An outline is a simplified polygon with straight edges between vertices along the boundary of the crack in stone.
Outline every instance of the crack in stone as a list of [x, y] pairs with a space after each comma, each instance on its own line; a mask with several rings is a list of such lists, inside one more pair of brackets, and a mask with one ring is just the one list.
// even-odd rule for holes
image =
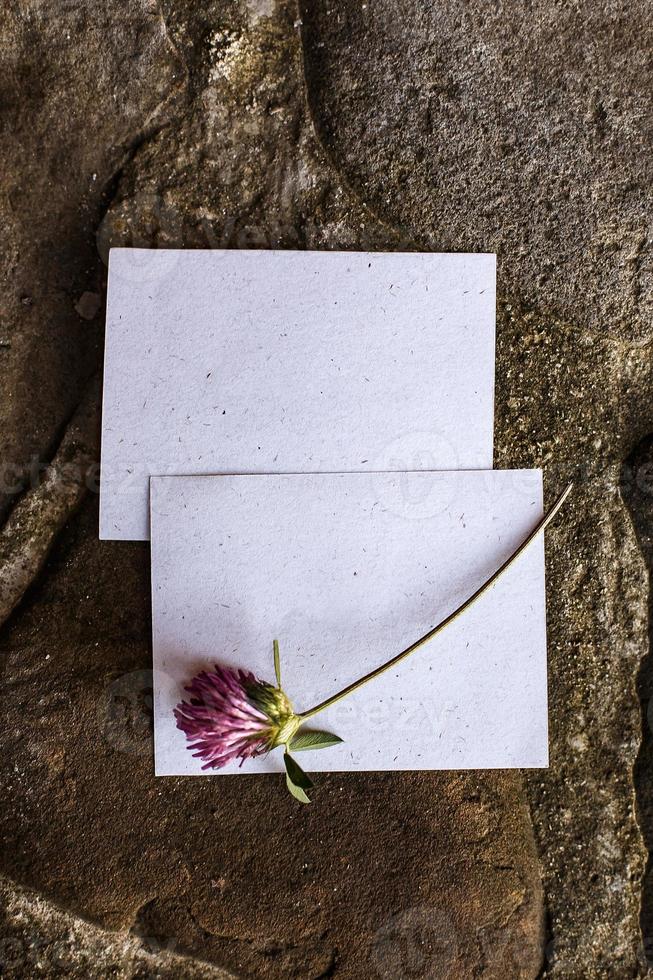
[[653, 639], [653, 602], [650, 592], [650, 578], [653, 571], [653, 432], [641, 440], [626, 460], [622, 468], [621, 493], [630, 513], [641, 551], [649, 572], [649, 648], [640, 665], [636, 685], [641, 707], [641, 742], [634, 768], [633, 777], [639, 825], [648, 856], [641, 886], [640, 926], [642, 935], [642, 954], [648, 966], [653, 966], [653, 657], [650, 652]]
[[35, 484], [20, 498], [0, 532], [0, 627], [5, 623], [43, 567], [56, 537], [80, 504], [90, 484], [89, 480], [98, 456], [97, 427], [99, 379], [95, 378], [69, 425], [51, 464], [35, 475]]

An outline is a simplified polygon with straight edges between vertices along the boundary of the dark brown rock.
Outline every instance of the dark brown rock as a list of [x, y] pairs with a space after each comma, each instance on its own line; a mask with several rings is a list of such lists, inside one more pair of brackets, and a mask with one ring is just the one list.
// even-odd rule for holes
[[101, 292], [105, 273], [95, 245], [95, 229], [117, 173], [142, 138], [165, 121], [167, 102], [183, 78], [183, 67], [174, 50], [156, 4], [146, 0], [108, 0], [102, 3], [29, 1], [3, 4], [0, 14], [0, 97], [3, 155], [0, 202], [4, 244], [0, 261], [0, 368], [3, 380], [0, 390], [0, 517], [4, 516], [23, 486], [29, 483], [29, 470], [50, 457], [89, 377], [98, 366], [102, 340], [97, 321], [91, 324], [75, 307], [83, 292]]
[[652, 56], [649, 4], [606, 0], [565, 4], [542, 0], [525, 5], [517, 0], [491, 4], [456, 1], [427, 5], [416, 0], [342, 0], [301, 0], [308, 91], [318, 131], [336, 166], [367, 203], [415, 242], [436, 250], [496, 251], [502, 290], [586, 326], [626, 337], [648, 337], [653, 309], [653, 255], [649, 224], [649, 192], [652, 177], [653, 91], [647, 82]]
[[57, 907], [35, 892], [0, 878], [0, 960], [5, 980], [23, 980], [27, 977], [65, 977], [74, 980], [105, 980], [109, 977], [119, 980], [177, 980], [181, 977], [191, 980], [231, 980], [231, 975], [215, 967], [184, 956], [177, 951], [174, 941], [161, 943], [154, 936], [112, 933]]
[[547, 603], [549, 670], [550, 769], [529, 774], [527, 783], [541, 856], [550, 928], [546, 956], [550, 976], [636, 976], [642, 965], [642, 943], [638, 921], [645, 854], [635, 813], [632, 772], [641, 738], [641, 718], [634, 682], [647, 645], [647, 576], [636, 536], [620, 494], [622, 461], [628, 455], [634, 433], [653, 429], [650, 344], [630, 344], [589, 332], [514, 304], [502, 303], [499, 308], [499, 354], [497, 376], [497, 446], [495, 466], [542, 465], [552, 488], [574, 478], [576, 486], [560, 520], [547, 534]]
[[88, 490], [97, 488], [99, 473], [98, 465], [100, 426], [99, 413], [100, 391], [99, 377], [95, 377], [71, 420], [51, 465], [30, 471], [30, 487], [20, 497], [0, 531], [0, 626], [6, 621], [42, 568], [57, 536], [80, 504]]

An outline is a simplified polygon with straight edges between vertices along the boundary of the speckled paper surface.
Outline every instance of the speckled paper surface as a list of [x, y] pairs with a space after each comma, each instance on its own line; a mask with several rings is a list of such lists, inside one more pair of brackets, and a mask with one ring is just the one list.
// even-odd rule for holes
[[[193, 673], [216, 662], [247, 668], [273, 683], [272, 639], [280, 641], [283, 683], [297, 710], [307, 709], [403, 649], [459, 605], [502, 563], [542, 515], [541, 471], [152, 478], [152, 562], [156, 772], [160, 775], [201, 773], [175, 724], [172, 710]], [[536, 767], [547, 765], [547, 698], [544, 551], [541, 536], [485, 596], [445, 631], [399, 666], [314, 719], [317, 726], [337, 733], [346, 741], [335, 748], [302, 753], [302, 766], [315, 771], [451, 768]], [[282, 755], [278, 751], [239, 768], [233, 764], [220, 772], [266, 772], [282, 770]]]
[[100, 537], [112, 539], [148, 539], [148, 481], [150, 475], [486, 468], [492, 467], [495, 324], [495, 256], [489, 255], [397, 253], [112, 249], [110, 257], [103, 406]]

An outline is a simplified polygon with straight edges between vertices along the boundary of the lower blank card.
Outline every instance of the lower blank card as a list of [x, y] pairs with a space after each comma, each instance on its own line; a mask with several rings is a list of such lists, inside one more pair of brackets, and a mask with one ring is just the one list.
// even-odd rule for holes
[[[452, 611], [503, 562], [542, 516], [541, 471], [490, 471], [174, 477], [151, 478], [152, 562], [156, 775], [201, 774], [201, 762], [192, 756], [172, 714], [193, 674], [216, 663], [250, 670], [274, 684], [272, 640], [279, 639], [283, 687], [298, 711], [309, 708], [399, 652]], [[309, 771], [340, 771], [542, 767], [548, 764], [544, 547], [540, 536], [487, 594], [437, 637], [399, 665], [314, 719], [314, 726], [337, 733], [345, 741], [331, 748], [300, 753], [302, 766]], [[277, 749], [267, 756], [209, 774], [283, 771], [282, 753]]]

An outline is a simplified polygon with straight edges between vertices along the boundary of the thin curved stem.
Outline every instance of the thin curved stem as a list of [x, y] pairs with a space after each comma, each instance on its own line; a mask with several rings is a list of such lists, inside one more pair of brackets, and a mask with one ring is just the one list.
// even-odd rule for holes
[[533, 541], [554, 519], [572, 490], [573, 484], [569, 483], [550, 509], [517, 548], [487, 580], [452, 613], [405, 649], [385, 663], [366, 674], [337, 693], [298, 715], [303, 721], [319, 713], [391, 668], [397, 665], [430, 640], [456, 619], [492, 587], [505, 571], [511, 566]]

